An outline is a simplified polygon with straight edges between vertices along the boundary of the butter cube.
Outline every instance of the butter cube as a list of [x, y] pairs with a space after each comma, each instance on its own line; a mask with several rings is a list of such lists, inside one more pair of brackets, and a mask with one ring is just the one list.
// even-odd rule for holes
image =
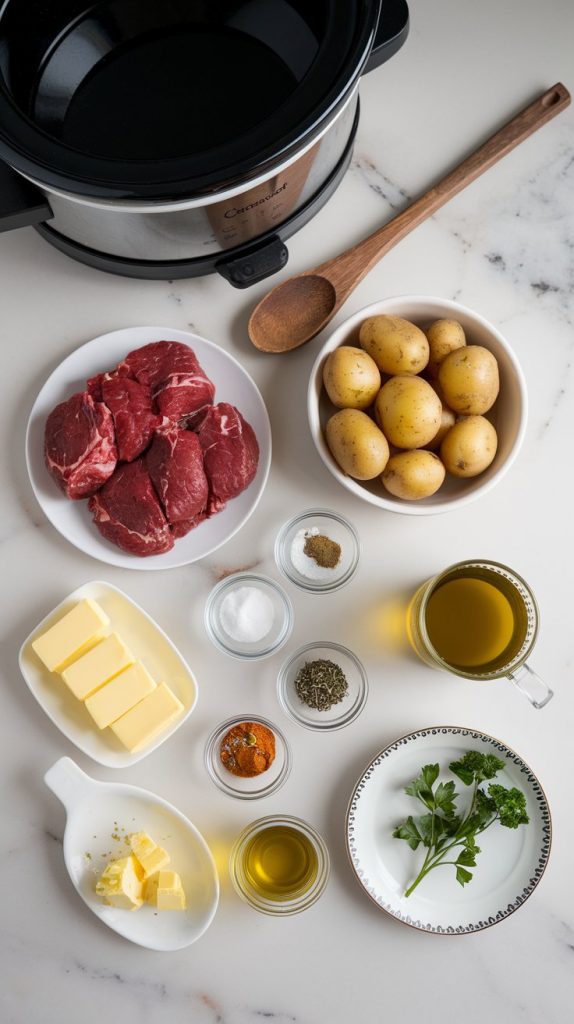
[[105, 869], [101, 877], [96, 884], [96, 893], [104, 898], [105, 902], [120, 909], [137, 910], [143, 904], [143, 881], [141, 869], [135, 857], [132, 855], [110, 862]]
[[144, 879], [146, 879], [158, 872], [170, 862], [170, 856], [168, 852], [157, 844], [149, 835], [144, 832], [139, 832], [128, 835], [127, 840], [131, 848], [134, 855], [142, 868]]
[[183, 704], [163, 681], [146, 697], [111, 725], [112, 730], [118, 738], [130, 752], [134, 752], [150, 744], [184, 709]]
[[137, 662], [122, 671], [111, 680], [88, 697], [84, 703], [99, 729], [103, 729], [116, 720], [155, 689], [156, 683], [141, 662]]
[[96, 602], [91, 599], [84, 599], [77, 604], [42, 635], [32, 642], [32, 648], [49, 671], [60, 671], [91, 648], [103, 635], [110, 622], [109, 618]]
[[80, 658], [75, 661], [61, 673], [64, 681], [74, 695], [80, 700], [84, 700], [90, 695], [128, 666], [134, 662], [134, 657], [117, 634], [112, 633]]
[[186, 910], [186, 897], [179, 874], [170, 870], [161, 870], [145, 882], [144, 895], [147, 902], [161, 910]]

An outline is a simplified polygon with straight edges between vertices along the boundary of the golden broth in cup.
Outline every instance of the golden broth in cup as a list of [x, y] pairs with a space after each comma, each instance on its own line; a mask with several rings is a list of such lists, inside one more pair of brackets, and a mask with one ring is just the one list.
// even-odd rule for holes
[[516, 589], [506, 578], [488, 570], [461, 569], [440, 584], [430, 595], [425, 612], [426, 629], [430, 642], [441, 659], [453, 667], [480, 674], [501, 668], [513, 661], [524, 643], [528, 624], [523, 602], [517, 599]]

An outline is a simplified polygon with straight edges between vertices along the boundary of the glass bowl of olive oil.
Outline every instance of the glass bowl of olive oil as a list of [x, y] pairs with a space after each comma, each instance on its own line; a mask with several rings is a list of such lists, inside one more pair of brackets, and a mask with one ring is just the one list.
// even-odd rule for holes
[[300, 819], [289, 816], [267, 816], [250, 823], [237, 838], [230, 854], [230, 873], [233, 884], [240, 897], [256, 910], [275, 916], [283, 916], [298, 913], [310, 907], [322, 894], [329, 878], [330, 866], [328, 850], [321, 836], [309, 825]]

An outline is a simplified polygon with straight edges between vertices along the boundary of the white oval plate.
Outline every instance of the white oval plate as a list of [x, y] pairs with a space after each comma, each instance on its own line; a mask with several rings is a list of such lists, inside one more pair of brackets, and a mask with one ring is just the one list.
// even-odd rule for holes
[[[93, 913], [107, 926], [132, 942], [157, 951], [171, 951], [189, 946], [203, 934], [213, 920], [219, 901], [219, 881], [213, 857], [206, 842], [195, 826], [171, 804], [147, 790], [124, 784], [99, 782], [84, 773], [73, 760], [64, 756], [50, 768], [44, 777], [46, 784], [64, 804], [67, 814], [63, 845], [65, 864], [75, 889]], [[145, 904], [136, 911], [122, 910], [105, 904], [95, 892], [95, 884], [109, 860], [125, 856], [131, 851], [122, 840], [126, 834], [143, 830], [170, 853], [170, 867], [180, 875], [187, 899], [186, 911], [159, 911]]]
[[[20, 670], [31, 692], [50, 719], [70, 741], [100, 764], [115, 768], [124, 768], [133, 765], [156, 749], [177, 731], [193, 710], [197, 701], [198, 689], [196, 680], [189, 666], [179, 651], [160, 627], [145, 611], [123, 592], [110, 584], [102, 581], [90, 581], [69, 595], [34, 628], [21, 647], [19, 655]], [[109, 616], [113, 630], [119, 633], [137, 659], [142, 661], [156, 682], [165, 681], [184, 705], [184, 710], [178, 718], [146, 748], [135, 753], [127, 751], [109, 728], [99, 730], [82, 702], [76, 699], [59, 676], [48, 671], [38, 658], [32, 648], [32, 641], [44, 632], [75, 604], [86, 597], [95, 600]]]
[[[85, 553], [106, 563], [126, 568], [149, 570], [167, 569], [191, 563], [210, 554], [228, 540], [239, 530], [256, 508], [265, 487], [271, 462], [271, 429], [265, 405], [255, 382], [235, 358], [215, 344], [189, 332], [163, 327], [133, 327], [112, 332], [94, 339], [72, 352], [52, 373], [42, 388], [34, 404], [29, 418], [26, 437], [26, 461], [32, 488], [43, 511], [54, 527], [71, 543]], [[85, 501], [71, 501], [66, 498], [48, 472], [44, 463], [44, 431], [46, 419], [54, 407], [85, 387], [86, 379], [98, 373], [112, 368], [131, 350], [156, 340], [170, 340], [182, 342], [192, 347], [201, 365], [216, 387], [216, 401], [226, 401], [236, 406], [255, 431], [260, 449], [259, 465], [255, 478], [244, 492], [229, 502], [224, 510], [201, 524], [184, 537], [176, 540], [172, 550], [159, 555], [143, 557], [128, 554], [102, 537], [93, 523]]]
[[[401, 922], [421, 930], [441, 934], [466, 934], [484, 929], [501, 921], [520, 907], [535, 889], [546, 867], [551, 845], [551, 821], [548, 803], [538, 780], [518, 754], [493, 737], [471, 729], [456, 727], [433, 727], [415, 732], [399, 739], [379, 753], [365, 770], [352, 795], [347, 814], [347, 849], [359, 882], [377, 905]], [[467, 750], [477, 750], [494, 754], [507, 763], [495, 780], [508, 787], [515, 786], [525, 792], [530, 823], [515, 830], [495, 826], [479, 837], [481, 850], [471, 881], [463, 888], [456, 880], [454, 868], [449, 865], [431, 872], [409, 898], [402, 896], [409, 883], [416, 877], [424, 856], [420, 849], [413, 852], [406, 842], [392, 837], [393, 828], [410, 815], [417, 816], [417, 802], [403, 791], [405, 786], [419, 775], [423, 764], [440, 763], [441, 780], [454, 779], [462, 808], [470, 798], [470, 789], [448, 771], [449, 762], [460, 758]]]

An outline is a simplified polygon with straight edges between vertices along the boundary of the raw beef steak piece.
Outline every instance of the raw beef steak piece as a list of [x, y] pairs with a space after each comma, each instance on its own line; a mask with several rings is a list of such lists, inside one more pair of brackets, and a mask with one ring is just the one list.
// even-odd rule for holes
[[131, 554], [142, 556], [154, 555], [167, 551], [173, 547], [173, 538], [143, 460], [142, 458], [133, 462], [120, 465], [107, 483], [90, 500], [88, 506], [93, 515], [94, 522], [104, 537], [111, 542]]
[[152, 445], [146, 455], [146, 465], [168, 521], [172, 527], [181, 522], [199, 519], [205, 513], [209, 491], [207, 479], [204, 471], [202, 449], [196, 434], [173, 425], [156, 432]]
[[197, 427], [214, 399], [215, 387], [203, 371], [192, 349], [183, 343], [172, 341], [157, 341], [130, 352], [115, 371], [122, 374], [127, 373], [141, 383], [149, 386], [158, 411], [172, 422], [182, 426]]
[[103, 401], [103, 385], [104, 381], [113, 379], [119, 377], [130, 377], [127, 369], [120, 370], [120, 367], [110, 371], [99, 373], [88, 379], [86, 385], [89, 393], [95, 401]]
[[204, 467], [210, 490], [207, 514], [211, 515], [223, 509], [228, 501], [242, 492], [251, 482], [256, 474], [259, 457], [259, 447], [254, 431], [235, 407], [227, 403], [220, 403], [209, 408], [198, 432], [198, 436], [204, 455]]
[[73, 500], [85, 498], [95, 493], [113, 473], [117, 462], [117, 453], [112, 415], [103, 403], [94, 401], [87, 391], [77, 393], [65, 402], [58, 405], [50, 414], [46, 422], [44, 447], [45, 461], [47, 468], [67, 497]]
[[171, 525], [172, 533], [175, 539], [179, 539], [187, 534], [207, 518], [207, 511], [205, 510], [197, 516], [190, 519], [181, 520]]
[[119, 460], [131, 462], [148, 447], [155, 429], [162, 421], [152, 410], [151, 389], [147, 386], [125, 377], [105, 374], [101, 383], [101, 391], [103, 400], [113, 416]]

